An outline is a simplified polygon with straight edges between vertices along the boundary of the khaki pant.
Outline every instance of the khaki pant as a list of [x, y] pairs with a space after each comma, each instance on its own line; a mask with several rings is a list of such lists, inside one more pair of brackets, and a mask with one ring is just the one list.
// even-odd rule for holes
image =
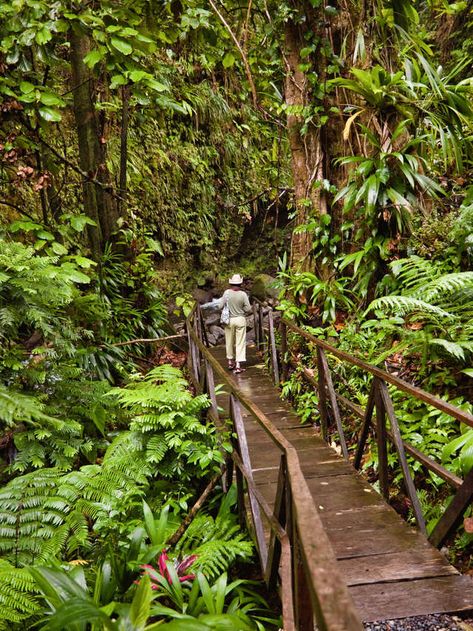
[[238, 362], [246, 361], [246, 318], [243, 316], [239, 316], [235, 317], [231, 317], [229, 324], [225, 326], [225, 331], [226, 353], [227, 359], [234, 359]]

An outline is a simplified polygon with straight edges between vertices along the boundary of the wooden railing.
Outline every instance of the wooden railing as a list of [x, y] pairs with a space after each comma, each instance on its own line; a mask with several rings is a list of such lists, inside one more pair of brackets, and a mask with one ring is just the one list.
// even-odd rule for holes
[[[227, 465], [227, 484], [236, 479], [241, 517], [246, 514], [244, 499], [246, 493], [260, 560], [269, 589], [279, 588], [285, 631], [311, 631], [317, 626], [318, 631], [361, 631], [363, 627], [345, 583], [338, 570], [335, 555], [325, 532], [300, 466], [297, 451], [278, 430], [264, 413], [237, 387], [204, 344], [204, 329], [200, 309], [196, 306], [186, 321], [189, 346], [189, 367], [195, 387], [201, 392], [206, 392], [211, 400], [210, 415], [218, 427], [222, 420], [216, 394], [215, 383], [223, 384], [229, 405], [229, 415], [237, 439]], [[254, 484], [242, 414], [242, 407], [263, 428], [281, 454], [275, 506], [272, 510]], [[261, 318], [258, 342], [262, 347], [265, 343], [263, 322]], [[265, 534], [265, 523], [270, 533], [268, 544]]]
[[[380, 490], [385, 499], [389, 500], [390, 482], [388, 463], [388, 442], [393, 445], [397, 453], [405, 487], [419, 529], [425, 533], [426, 529], [425, 522], [406, 454], [418, 462], [425, 468], [446, 481], [454, 490], [453, 498], [430, 534], [429, 540], [439, 548], [457, 527], [473, 497], [473, 470], [467, 474], [463, 480], [432, 459], [402, 439], [388, 385], [449, 415], [458, 421], [473, 427], [472, 415], [381, 369], [340, 350], [297, 326], [289, 320], [282, 319], [279, 326], [280, 340], [277, 345], [272, 309], [256, 301], [254, 307], [255, 328], [259, 332], [256, 342], [260, 350], [265, 353], [273, 373], [275, 384], [286, 380], [290, 366], [299, 367], [305, 380], [317, 390], [321, 430], [323, 437], [328, 441], [337, 436], [341, 451], [346, 459], [350, 459], [339, 403], [362, 421], [358, 434], [357, 444], [351, 459], [355, 468], [359, 470], [370, 433], [374, 435], [377, 447], [378, 469], [378, 478]], [[327, 358], [327, 354], [361, 370], [372, 376], [371, 387], [365, 410], [336, 391]], [[291, 350], [287, 337], [290, 330], [298, 341], [305, 340], [315, 347], [316, 355], [317, 377], [303, 365]]]

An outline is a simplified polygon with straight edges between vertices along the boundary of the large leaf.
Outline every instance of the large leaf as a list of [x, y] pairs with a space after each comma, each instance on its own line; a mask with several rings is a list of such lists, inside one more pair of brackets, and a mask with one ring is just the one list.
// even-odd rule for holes
[[117, 37], [111, 37], [111, 44], [114, 48], [120, 52], [125, 55], [129, 55], [132, 53], [133, 49], [130, 43], [125, 40], [121, 39]]

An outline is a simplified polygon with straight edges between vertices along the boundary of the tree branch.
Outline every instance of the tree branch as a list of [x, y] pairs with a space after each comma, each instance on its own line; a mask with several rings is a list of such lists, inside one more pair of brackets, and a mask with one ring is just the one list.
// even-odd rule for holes
[[19, 206], [15, 204], [5, 200], [0, 200], [0, 205], [5, 205], [10, 207], [16, 210], [27, 217], [33, 222], [37, 222], [37, 219], [35, 219], [29, 214], [25, 211]]
[[212, 479], [207, 486], [197, 501], [187, 515], [179, 527], [173, 535], [169, 537], [166, 543], [169, 546], [174, 545], [179, 541], [202, 506], [209, 495], [223, 475], [226, 469], [225, 465]]
[[250, 87], [252, 93], [253, 103], [255, 107], [258, 107], [258, 98], [256, 88], [251, 71], [247, 57], [238, 39], [227, 22], [222, 14], [216, 5], [213, 0], [209, 0], [209, 2], [214, 11], [228, 32], [239, 52], [241, 56], [245, 68], [246, 74]]
[[185, 337], [185, 334], [178, 334], [157, 338], [139, 338], [126, 341], [109, 344], [103, 344], [99, 346], [102, 348], [111, 346], [116, 347], [123, 346], [140, 343], [152, 343], [157, 342], [157, 343], [173, 339], [181, 338]]

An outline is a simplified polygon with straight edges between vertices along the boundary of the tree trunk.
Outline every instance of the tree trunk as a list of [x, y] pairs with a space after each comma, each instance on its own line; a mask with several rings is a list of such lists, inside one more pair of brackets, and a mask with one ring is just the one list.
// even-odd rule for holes
[[81, 169], [88, 174], [93, 181], [84, 178], [83, 185], [84, 212], [95, 222], [97, 226], [88, 226], [90, 245], [94, 258], [98, 259], [102, 253], [105, 242], [111, 238], [117, 219], [116, 210], [110, 195], [107, 190], [110, 186], [107, 169], [104, 158], [105, 151], [101, 145], [96, 115], [94, 89], [91, 72], [84, 63], [84, 57], [90, 50], [90, 42], [89, 37], [74, 27], [70, 32], [72, 86], [74, 113], [77, 130], [79, 149], [79, 160]]
[[[285, 27], [285, 60], [287, 67], [285, 87], [285, 97], [287, 109], [287, 128], [290, 147], [296, 209], [295, 228], [308, 222], [311, 217], [327, 213], [325, 193], [320, 186], [314, 186], [315, 182], [324, 180], [324, 153], [321, 129], [310, 123], [304, 132], [304, 109], [311, 101], [310, 87], [304, 72], [300, 70], [301, 60], [300, 51], [304, 46], [304, 38], [300, 26], [290, 19]], [[297, 232], [293, 233], [291, 248], [291, 267], [300, 270], [308, 270], [311, 266], [310, 254], [312, 245], [312, 238], [309, 232]]]
[[119, 212], [122, 211], [126, 203], [127, 191], [127, 171], [128, 149], [128, 138], [129, 116], [129, 108], [130, 90], [129, 86], [122, 86], [122, 106], [121, 129], [120, 161], [119, 184], [119, 193], [120, 197], [119, 204]]

